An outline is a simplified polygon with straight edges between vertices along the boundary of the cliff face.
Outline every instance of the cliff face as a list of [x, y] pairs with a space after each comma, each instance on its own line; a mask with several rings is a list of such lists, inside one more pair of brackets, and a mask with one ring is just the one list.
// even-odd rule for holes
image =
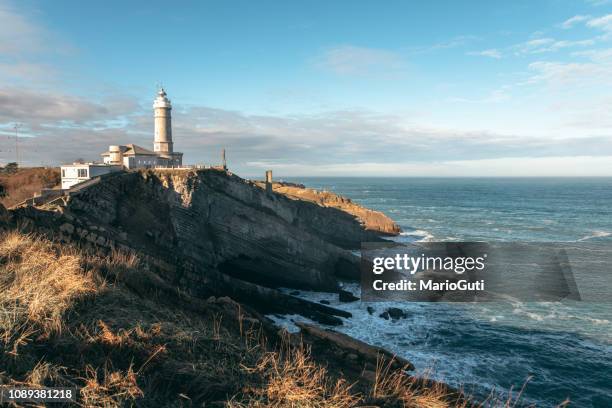
[[[282, 194], [268, 193], [257, 185], [221, 171], [211, 169], [198, 171], [160, 170], [114, 174], [72, 196], [59, 207], [69, 221], [62, 231], [95, 243], [112, 240], [161, 260], [171, 267], [168, 279], [185, 287], [191, 288], [211, 284], [202, 271], [213, 271], [267, 286], [284, 286], [325, 290], [335, 290], [337, 276], [357, 278], [358, 274], [357, 258], [343, 248], [358, 248], [362, 240], [378, 240], [378, 232], [364, 229], [360, 220], [340, 209], [329, 206], [323, 207], [310, 201], [291, 199]], [[81, 228], [69, 219], [75, 219], [85, 227]]]
[[[293, 199], [315, 203], [321, 207], [338, 209], [342, 211], [345, 216], [356, 218], [360, 224], [362, 232], [357, 235], [361, 237], [361, 241], [376, 241], [378, 236], [383, 235], [394, 236], [399, 234], [400, 228], [394, 221], [381, 212], [365, 208], [355, 203], [350, 199], [331, 192], [313, 190], [299, 185], [288, 183], [273, 183], [273, 191], [284, 195]], [[319, 229], [321, 234], [330, 234], [325, 226], [321, 225]]]

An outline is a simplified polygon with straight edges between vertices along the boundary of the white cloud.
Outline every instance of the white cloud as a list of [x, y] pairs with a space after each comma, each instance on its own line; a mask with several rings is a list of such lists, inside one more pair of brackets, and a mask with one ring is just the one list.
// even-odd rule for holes
[[498, 59], [502, 58], [502, 52], [497, 49], [487, 49], [481, 51], [469, 52], [468, 55], [483, 56], [491, 58]]
[[575, 15], [562, 23], [561, 26], [564, 29], [569, 29], [576, 25], [576, 24], [590, 19], [592, 17], [589, 15]]
[[565, 48], [582, 47], [590, 46], [596, 43], [595, 39], [573, 40], [556, 40], [552, 38], [539, 38], [514, 45], [510, 48], [514, 51], [515, 55], [536, 54], [551, 52], [555, 52]]
[[535, 73], [530, 79], [530, 83], [545, 82], [551, 85], [560, 86], [586, 84], [612, 85], [612, 67], [608, 64], [600, 64], [589, 62], [585, 63], [569, 62], [571, 63], [561, 62], [538, 61], [529, 64], [529, 69]]
[[278, 164], [267, 162], [250, 162], [249, 165], [261, 169], [272, 169], [280, 176], [323, 176], [331, 174], [342, 176], [376, 176], [399, 177], [413, 176], [418, 177], [455, 177], [459, 176], [476, 177], [514, 176], [521, 177], [546, 176], [599, 176], [612, 174], [612, 156], [559, 156], [542, 158], [526, 157], [511, 157], [499, 159], [440, 161], [426, 163], [418, 162], [368, 162], [356, 164], [352, 163], [337, 163], [325, 165], [287, 164]]
[[572, 56], [582, 57], [586, 57], [595, 62], [612, 62], [612, 48], [606, 48], [604, 49], [594, 49], [582, 51], [579, 51], [572, 53]]
[[10, 122], [15, 121], [28, 121], [34, 126], [59, 124], [66, 125], [67, 123], [82, 124], [98, 120], [109, 120], [134, 111], [138, 106], [135, 101], [119, 96], [103, 101], [94, 101], [55, 91], [38, 91], [26, 88], [15, 87], [11, 88], [0, 88], [0, 121]]
[[387, 50], [346, 45], [328, 49], [314, 61], [316, 66], [330, 71], [336, 74], [343, 75], [396, 74], [400, 72], [405, 67], [405, 63], [401, 55], [395, 52]]
[[22, 80], [32, 81], [36, 80], [37, 81], [43, 79], [47, 81], [56, 75], [56, 70], [51, 66], [41, 63], [35, 63], [23, 61], [5, 62], [0, 61], [0, 79], [15, 81]]
[[612, 31], [612, 14], [608, 14], [603, 16], [591, 19], [586, 23], [588, 27], [597, 28], [606, 31]]

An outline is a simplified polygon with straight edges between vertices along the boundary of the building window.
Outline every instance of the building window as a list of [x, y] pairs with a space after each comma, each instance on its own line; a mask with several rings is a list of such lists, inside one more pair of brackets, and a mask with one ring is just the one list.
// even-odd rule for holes
[[78, 169], [78, 177], [81, 178], [87, 178], [88, 176], [88, 170], [86, 169]]
[[62, 178], [65, 178], [66, 176], [66, 170], [64, 169], [61, 170]]

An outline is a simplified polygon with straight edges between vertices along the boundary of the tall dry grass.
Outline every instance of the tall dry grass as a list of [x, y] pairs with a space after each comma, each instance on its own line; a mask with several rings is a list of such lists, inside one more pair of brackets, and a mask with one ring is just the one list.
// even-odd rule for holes
[[[91, 269], [105, 264], [107, 268], [125, 268], [137, 265], [138, 261], [134, 255], [116, 253], [113, 257], [103, 258], [87, 255], [72, 246], [55, 244], [43, 237], [11, 231], [0, 235], [0, 351], [5, 356], [12, 356], [13, 361], [20, 361], [20, 349], [34, 341], [41, 342], [53, 335], [61, 335], [67, 312], [82, 298], [100, 291], [105, 287], [104, 283]], [[126, 370], [112, 370], [110, 365], [96, 369], [88, 365], [79, 370], [84, 375], [75, 378], [75, 372], [41, 359], [20, 378], [8, 377], [4, 381], [14, 385], [34, 387], [48, 384], [76, 386], [81, 386], [79, 405], [85, 407], [118, 407], [143, 396], [142, 391], [137, 384], [138, 373], [133, 371], [131, 367]], [[132, 331], [115, 334], [101, 322], [101, 334], [110, 345], [119, 347], [132, 335]], [[134, 331], [136, 335], [148, 334], [138, 327]], [[26, 365], [29, 359], [23, 360]]]
[[69, 246], [56, 247], [48, 240], [32, 235], [25, 235], [18, 232], [7, 232], [0, 236], [0, 340], [5, 351], [16, 355], [20, 346], [24, 345], [34, 337], [43, 338], [55, 333], [61, 332], [63, 315], [71, 306], [75, 300], [85, 295], [96, 292], [96, 284], [92, 273], [83, 270], [81, 255], [73, 248]]
[[287, 341], [283, 341], [279, 351], [263, 352], [255, 367], [243, 367], [244, 371], [262, 379], [260, 384], [246, 387], [240, 396], [236, 396], [229, 401], [227, 406], [231, 408], [254, 407], [265, 407], [344, 408], [355, 407], [361, 400], [361, 396], [351, 391], [352, 386], [342, 379], [333, 380], [326, 369], [311, 358], [309, 349], [303, 345], [297, 346], [291, 346]]
[[105, 365], [102, 375], [99, 375], [97, 370], [88, 365], [85, 370], [86, 374], [83, 379], [85, 386], [79, 390], [81, 398], [79, 406], [90, 408], [98, 407], [109, 408], [113, 407], [129, 406], [129, 401], [133, 401], [144, 396], [142, 389], [137, 385], [137, 375], [131, 366], [126, 371], [118, 370], [113, 370]]

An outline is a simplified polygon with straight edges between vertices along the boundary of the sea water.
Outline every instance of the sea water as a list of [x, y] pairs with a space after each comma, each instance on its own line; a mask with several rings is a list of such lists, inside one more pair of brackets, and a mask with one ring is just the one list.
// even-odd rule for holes
[[[482, 399], [491, 394], [515, 395], [526, 384], [519, 405], [531, 403], [541, 406], [555, 406], [569, 398], [576, 407], [612, 407], [612, 302], [575, 302], [525, 303], [519, 302], [470, 304], [416, 303], [339, 303], [335, 294], [303, 292], [299, 295], [314, 301], [327, 300], [334, 306], [352, 312], [354, 316], [335, 329], [372, 344], [384, 347], [412, 361], [420, 374], [426, 374], [460, 388]], [[296, 178], [287, 181], [303, 183], [308, 187], [342, 194], [367, 207], [382, 211], [398, 223], [403, 231], [398, 240], [408, 242], [418, 240], [445, 241], [598, 242], [612, 244], [612, 178]], [[378, 317], [387, 307], [399, 307], [409, 312], [409, 318], [395, 321]], [[291, 328], [291, 319], [303, 319], [296, 315], [276, 320]], [[347, 289], [359, 295], [358, 284], [346, 284]], [[371, 316], [366, 309], [367, 305], [375, 308]], [[610, 285], [606, 278], [601, 284]]]

